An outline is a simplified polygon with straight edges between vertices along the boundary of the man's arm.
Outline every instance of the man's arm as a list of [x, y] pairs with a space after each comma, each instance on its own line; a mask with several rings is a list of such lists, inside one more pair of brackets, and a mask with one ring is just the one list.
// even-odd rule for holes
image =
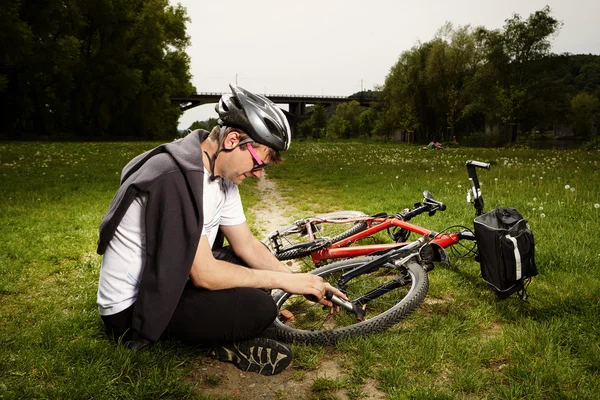
[[244, 222], [240, 224], [231, 226], [221, 226], [220, 228], [238, 257], [240, 257], [250, 268], [283, 272], [292, 272], [277, 260], [265, 245], [258, 240], [252, 233], [247, 223]]
[[345, 299], [345, 295], [318, 276], [304, 273], [294, 274], [282, 271], [264, 270], [250, 268], [215, 259], [212, 253], [207, 237], [203, 235], [198, 246], [190, 274], [190, 279], [195, 286], [213, 290], [217, 290], [241, 287], [246, 287], [268, 289], [281, 289], [287, 292], [298, 294], [315, 296], [323, 304], [331, 307], [332, 303], [324, 299], [325, 292], [329, 291]]

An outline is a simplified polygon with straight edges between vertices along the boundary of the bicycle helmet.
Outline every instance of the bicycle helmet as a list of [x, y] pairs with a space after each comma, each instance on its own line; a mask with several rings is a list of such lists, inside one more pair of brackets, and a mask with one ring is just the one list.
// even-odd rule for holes
[[282, 110], [266, 97], [252, 93], [238, 86], [230, 85], [233, 94], [224, 94], [215, 107], [215, 110], [219, 116], [218, 124], [221, 126], [225, 125], [242, 129], [256, 142], [272, 148], [277, 151], [284, 151], [288, 149], [291, 141], [291, 130], [287, 119]]

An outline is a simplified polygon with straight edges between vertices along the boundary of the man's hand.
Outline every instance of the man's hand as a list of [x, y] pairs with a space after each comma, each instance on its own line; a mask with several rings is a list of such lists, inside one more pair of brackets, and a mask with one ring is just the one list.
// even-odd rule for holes
[[295, 273], [293, 274], [285, 275], [281, 276], [282, 280], [281, 289], [287, 292], [291, 293], [304, 295], [308, 297], [312, 300], [329, 307], [333, 307], [333, 303], [325, 298], [326, 292], [330, 292], [339, 297], [347, 301], [348, 299], [345, 294], [328, 283], [324, 281], [322, 277], [316, 275], [305, 273]]
[[320, 299], [316, 299], [316, 298], [311, 296], [307, 299], [313, 301], [317, 300], [317, 302], [327, 307], [330, 307], [330, 311], [331, 315], [334, 311], [338, 312], [340, 309], [340, 307], [334, 304], [328, 297], [331, 298], [331, 296], [327, 296], [327, 292], [347, 301], [350, 301], [345, 294], [329, 284], [330, 283], [325, 283], [326, 287], [326, 293], [324, 297]]

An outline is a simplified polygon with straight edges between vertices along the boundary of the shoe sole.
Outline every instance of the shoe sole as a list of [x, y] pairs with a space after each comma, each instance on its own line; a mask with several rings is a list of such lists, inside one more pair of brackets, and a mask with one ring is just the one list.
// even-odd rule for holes
[[271, 339], [261, 338], [215, 347], [209, 351], [209, 356], [220, 361], [233, 363], [238, 368], [245, 371], [258, 373], [264, 375], [274, 375], [280, 373], [290, 364], [292, 357], [291, 349], [283, 344]]

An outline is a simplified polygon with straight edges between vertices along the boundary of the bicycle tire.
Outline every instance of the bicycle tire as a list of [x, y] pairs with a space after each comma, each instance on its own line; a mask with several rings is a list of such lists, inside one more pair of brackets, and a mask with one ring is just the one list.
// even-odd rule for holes
[[[318, 303], [311, 302], [302, 296], [289, 294], [280, 290], [274, 293], [273, 298], [281, 314], [274, 323], [278, 339], [283, 341], [310, 344], [333, 344], [343, 338], [365, 335], [380, 332], [394, 325], [417, 309], [424, 299], [429, 287], [427, 272], [417, 262], [410, 260], [400, 268], [388, 263], [377, 270], [354, 278], [348, 283], [346, 294], [352, 299], [372, 289], [401, 275], [410, 278], [410, 284], [406, 287], [397, 288], [368, 303], [366, 319], [360, 322], [343, 310], [332, 315]], [[322, 277], [335, 287], [339, 275], [372, 260], [377, 257], [362, 257], [335, 262], [313, 271], [311, 273]], [[293, 314], [293, 320], [283, 317], [288, 312]]]
[[[334, 243], [340, 241], [366, 229], [368, 225], [363, 221], [358, 221], [351, 227], [340, 232], [328, 232], [328, 228], [335, 226], [338, 228], [343, 228], [340, 224], [322, 223], [317, 220], [322, 219], [334, 219], [343, 220], [349, 218], [361, 217], [367, 215], [359, 211], [342, 211], [305, 218], [305, 220], [315, 220], [311, 223], [316, 227], [318, 238], [327, 238], [327, 240], [316, 240], [310, 241], [303, 227], [293, 224], [276, 230], [268, 234], [262, 241], [276, 257], [279, 261], [290, 260], [305, 257], [325, 247], [329, 243]], [[273, 239], [280, 240], [285, 246], [276, 248]]]
[[360, 221], [351, 228], [327, 241], [321, 240], [313, 241], [312, 245], [308, 241], [306, 247], [297, 248], [275, 252], [274, 255], [278, 260], [282, 261], [305, 257], [316, 251], [320, 250], [327, 246], [330, 243], [335, 243], [349, 237], [366, 229], [368, 224], [364, 221]]

